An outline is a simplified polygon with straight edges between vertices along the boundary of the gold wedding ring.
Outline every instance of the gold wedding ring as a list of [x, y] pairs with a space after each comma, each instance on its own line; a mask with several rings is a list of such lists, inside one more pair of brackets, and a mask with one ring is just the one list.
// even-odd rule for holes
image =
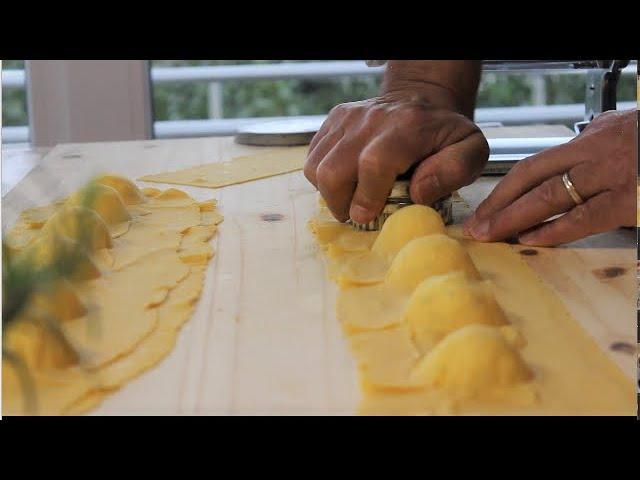
[[568, 172], [565, 172], [562, 177], [563, 183], [567, 191], [577, 206], [585, 202], [577, 191], [574, 185], [570, 179]]

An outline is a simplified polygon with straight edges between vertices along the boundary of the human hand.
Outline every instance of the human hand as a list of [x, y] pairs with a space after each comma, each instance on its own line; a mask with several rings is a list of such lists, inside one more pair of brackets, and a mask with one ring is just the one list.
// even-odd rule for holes
[[[375, 218], [382, 209], [397, 177], [417, 164], [410, 183], [410, 193], [412, 202], [429, 205], [459, 188], [473, 182], [481, 173], [489, 154], [488, 144], [480, 129], [468, 118], [454, 110], [433, 103], [419, 94], [397, 91], [367, 100], [338, 105], [332, 110], [311, 143], [304, 170], [306, 178], [317, 187], [335, 217], [342, 222], [350, 218], [357, 223], [367, 223]], [[442, 99], [450, 94], [444, 89], [435, 96]]]
[[[621, 226], [633, 226], [636, 222], [637, 134], [637, 112], [633, 111], [608, 111], [595, 118], [579, 136], [567, 143], [548, 149], [517, 163], [480, 205], [474, 214], [465, 224], [465, 231], [476, 239], [483, 241], [499, 241], [518, 234], [521, 244], [540, 246], [551, 246], [571, 242], [590, 235], [614, 229]], [[562, 175], [566, 172], [584, 203], [577, 205], [569, 194], [562, 180]], [[547, 222], [549, 218], [564, 213], [560, 218]]]

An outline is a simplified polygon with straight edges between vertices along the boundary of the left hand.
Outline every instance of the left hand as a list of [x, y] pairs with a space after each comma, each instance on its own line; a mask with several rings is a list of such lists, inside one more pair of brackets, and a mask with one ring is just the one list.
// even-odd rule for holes
[[[569, 142], [543, 151], [517, 163], [465, 223], [465, 231], [479, 241], [497, 241], [519, 235], [519, 243], [535, 246], [551, 246], [574, 241], [587, 236], [625, 226], [636, 225], [637, 141], [637, 111], [607, 111], [594, 119], [581, 134]], [[584, 202], [577, 206], [561, 180], [565, 171]], [[549, 222], [544, 221], [559, 214], [565, 214]]]

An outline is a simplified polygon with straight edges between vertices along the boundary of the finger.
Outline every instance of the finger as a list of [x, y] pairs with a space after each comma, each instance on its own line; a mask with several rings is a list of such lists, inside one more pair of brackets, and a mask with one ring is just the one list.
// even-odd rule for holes
[[363, 149], [358, 159], [358, 178], [349, 213], [350, 218], [357, 223], [367, 223], [373, 220], [383, 209], [394, 183], [399, 175], [409, 169], [411, 165], [420, 159], [419, 151], [405, 144], [403, 149], [392, 134], [376, 138]]
[[342, 138], [333, 147], [319, 164], [317, 170], [317, 187], [331, 212], [338, 221], [345, 222], [349, 217], [349, 210], [358, 174], [358, 166], [357, 161], [360, 151], [359, 143], [348, 143]]
[[312, 139], [309, 145], [309, 153], [311, 153], [318, 143], [332, 128], [335, 123], [330, 117], [327, 117], [321, 126]]
[[586, 202], [577, 206], [561, 217], [529, 232], [519, 238], [521, 244], [535, 246], [552, 246], [571, 242], [593, 234], [600, 233], [619, 227], [617, 216], [613, 214], [615, 207], [614, 193], [610, 191], [605, 191], [593, 197]]
[[410, 190], [411, 197], [414, 202], [426, 205], [431, 205], [437, 200], [449, 194], [455, 190], [471, 183], [480, 175], [489, 155], [489, 149], [487, 141], [480, 131], [475, 131], [467, 137], [441, 150], [422, 161], [418, 166], [411, 179]]
[[312, 184], [318, 188], [317, 170], [319, 165], [328, 153], [344, 136], [344, 129], [339, 127], [332, 130], [325, 135], [318, 141], [313, 149], [309, 151], [304, 167], [304, 172], [305, 176]]
[[585, 160], [581, 152], [576, 150], [574, 141], [572, 141], [565, 144], [553, 147], [518, 162], [500, 182], [487, 198], [481, 203], [472, 217], [468, 219], [465, 226], [469, 228], [481, 218], [486, 217], [512, 203], [519, 197], [548, 178], [564, 173], [580, 162]]
[[[507, 207], [479, 220], [470, 227], [468, 232], [477, 240], [484, 241], [494, 241], [503, 240], [537, 225], [554, 216], [565, 212], [574, 207], [575, 203], [565, 187], [561, 174], [546, 180], [523, 195]], [[572, 168], [568, 174], [580, 196], [585, 200], [605, 190], [602, 176], [596, 174], [591, 164], [582, 163]]]

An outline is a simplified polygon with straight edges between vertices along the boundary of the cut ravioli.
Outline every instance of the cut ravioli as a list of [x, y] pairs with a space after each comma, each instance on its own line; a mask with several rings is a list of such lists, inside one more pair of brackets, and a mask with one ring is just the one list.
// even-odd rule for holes
[[140, 189], [132, 181], [125, 177], [114, 174], [103, 174], [94, 178], [93, 182], [111, 187], [117, 191], [125, 205], [136, 205], [145, 202], [144, 196]]
[[70, 206], [60, 209], [50, 218], [43, 227], [42, 232], [45, 235], [52, 233], [65, 236], [92, 251], [104, 248], [111, 248], [113, 244], [111, 235], [107, 226], [101, 217], [94, 211], [84, 207], [76, 206]]
[[157, 322], [157, 311], [153, 307], [161, 304], [166, 298], [170, 290], [188, 275], [189, 269], [180, 259], [176, 251], [171, 248], [150, 253], [124, 268], [101, 278], [78, 286], [79, 293], [84, 302], [89, 308], [88, 318], [83, 318], [64, 323], [64, 330], [75, 345], [80, 345], [90, 353], [86, 361], [87, 368], [96, 368], [132, 351], [155, 327]]
[[421, 205], [410, 205], [399, 210], [389, 217], [385, 222], [371, 249], [373, 252], [391, 259], [408, 243], [412, 240], [427, 235], [445, 233], [445, 225], [439, 213], [433, 208]]
[[435, 234], [416, 238], [403, 247], [394, 259], [388, 272], [386, 280], [389, 284], [397, 288], [412, 291], [423, 280], [431, 276], [440, 275], [458, 270], [462, 271], [471, 278], [480, 280], [480, 276], [469, 256], [462, 247], [460, 243], [446, 235], [440, 234]]
[[[352, 239], [357, 251], [359, 242], [364, 251], [346, 252], [336, 245], [343, 229], [330, 215], [321, 199], [318, 214], [309, 223], [324, 254], [330, 278], [340, 283], [336, 313], [349, 342], [357, 364], [362, 396], [358, 408], [359, 413], [380, 415], [489, 414], [632, 415], [636, 406], [635, 387], [572, 319], [563, 304], [509, 245], [474, 242], [465, 237], [460, 226], [447, 228], [448, 236], [440, 233], [418, 236], [403, 246], [388, 267], [363, 264], [354, 269], [356, 281], [348, 283], [347, 266], [357, 256], [364, 258], [371, 253], [363, 232], [353, 231]], [[361, 282], [362, 272], [377, 283]], [[383, 279], [380, 274], [386, 267], [388, 272]], [[323, 230], [330, 233], [321, 239]]]
[[5, 337], [3, 341], [7, 350], [13, 352], [20, 352], [20, 358], [30, 370], [41, 370], [62, 369], [78, 364], [78, 358], [71, 346], [65, 342], [47, 321], [43, 319], [39, 321], [34, 319], [27, 320], [19, 320], [4, 332]]
[[[30, 367], [28, 377], [21, 375], [19, 366], [3, 359], [3, 414], [77, 414], [97, 406], [104, 397], [114, 392], [125, 382], [159, 362], [173, 346], [179, 327], [188, 320], [201, 293], [205, 267], [214, 252], [209, 242], [223, 218], [217, 213], [215, 201], [197, 202], [175, 188], [165, 191], [145, 189], [144, 210], [137, 205], [135, 184], [108, 174], [99, 178], [116, 187], [104, 185], [97, 178], [65, 202], [57, 202], [54, 209], [40, 208], [37, 216], [48, 221], [46, 228], [31, 228], [26, 215], [10, 232], [19, 247], [13, 261], [27, 262], [43, 268], [56, 263], [59, 258], [78, 257], [67, 275], [75, 284], [63, 280], [33, 295], [21, 318], [16, 320], [11, 334], [5, 337], [6, 345]], [[114, 200], [121, 195], [131, 195], [125, 208], [132, 219], [108, 226], [110, 231], [105, 231], [105, 222], [99, 212], [117, 223], [118, 202]], [[31, 394], [37, 399], [36, 410], [28, 410]], [[61, 332], [70, 343], [55, 342]], [[27, 230], [34, 235], [22, 235]], [[48, 325], [58, 329], [47, 330]]]
[[81, 189], [69, 197], [66, 203], [69, 206], [79, 206], [88, 208], [95, 211], [104, 221], [108, 225], [116, 225], [131, 220], [131, 216], [117, 190], [109, 186], [91, 182], [88, 186]]
[[101, 271], [85, 249], [78, 243], [64, 236], [53, 233], [41, 235], [15, 257], [18, 264], [37, 268], [43, 275], [48, 274], [44, 272], [58, 273], [71, 281], [81, 281], [94, 279], [101, 276]]
[[425, 352], [434, 346], [448, 334], [462, 327], [472, 324], [481, 324], [495, 326], [507, 325], [508, 321], [486, 281], [480, 282], [469, 279], [463, 272], [458, 271], [444, 275], [430, 277], [419, 284], [412, 294], [407, 304], [405, 318], [410, 327], [413, 338], [421, 351]]
[[60, 279], [52, 284], [33, 293], [30, 300], [32, 312], [33, 317], [43, 316], [58, 322], [63, 322], [84, 316], [87, 312], [87, 308], [80, 298], [76, 289], [70, 282], [64, 279]]
[[460, 398], [471, 398], [480, 396], [489, 391], [511, 387], [533, 380], [533, 373], [519, 354], [496, 328], [484, 325], [469, 325], [450, 334], [429, 353], [423, 358], [412, 374], [412, 378], [430, 387], [445, 389]]
[[195, 303], [201, 292], [204, 279], [204, 267], [192, 267], [190, 274], [171, 291], [166, 300], [158, 309], [157, 325], [152, 334], [144, 338], [135, 350], [129, 355], [122, 357], [99, 370], [102, 387], [107, 389], [116, 388], [124, 382], [157, 364], [174, 346], [179, 329], [190, 318]]

